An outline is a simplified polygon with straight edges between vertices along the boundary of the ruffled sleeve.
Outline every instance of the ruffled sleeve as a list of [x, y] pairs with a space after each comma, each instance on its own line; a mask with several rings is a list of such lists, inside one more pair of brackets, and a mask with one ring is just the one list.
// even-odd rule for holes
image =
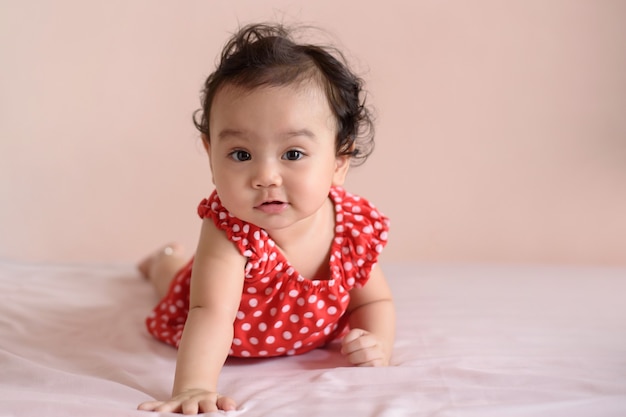
[[336, 220], [334, 250], [331, 256], [331, 268], [334, 278], [342, 279], [347, 289], [364, 286], [369, 278], [370, 273], [387, 243], [389, 227], [389, 220], [386, 216], [376, 209], [374, 205], [365, 199], [347, 192], [339, 187], [331, 189], [331, 196], [335, 203]]
[[[267, 255], [262, 255], [266, 251], [265, 246], [269, 243], [273, 246], [273, 242], [268, 242], [268, 236], [266, 231], [252, 224], [243, 221], [233, 216], [222, 204], [215, 190], [209, 198], [202, 200], [198, 207], [198, 215], [202, 218], [208, 218], [212, 219], [217, 228], [224, 231], [227, 237], [238, 249], [241, 254], [249, 260], [246, 269], [246, 278], [252, 278], [251, 270], [252, 266], [259, 268], [267, 259]], [[262, 270], [270, 266], [264, 264]]]

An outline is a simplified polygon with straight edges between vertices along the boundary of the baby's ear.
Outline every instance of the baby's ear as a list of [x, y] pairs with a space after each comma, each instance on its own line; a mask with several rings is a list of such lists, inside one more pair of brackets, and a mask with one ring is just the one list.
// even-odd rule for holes
[[335, 186], [341, 186], [344, 184], [346, 176], [350, 166], [351, 159], [351, 155], [341, 155], [336, 157], [336, 163], [333, 178], [332, 184]]
[[204, 147], [208, 154], [209, 152], [210, 154], [210, 144], [209, 139], [207, 135], [203, 133], [201, 136], [201, 139]]

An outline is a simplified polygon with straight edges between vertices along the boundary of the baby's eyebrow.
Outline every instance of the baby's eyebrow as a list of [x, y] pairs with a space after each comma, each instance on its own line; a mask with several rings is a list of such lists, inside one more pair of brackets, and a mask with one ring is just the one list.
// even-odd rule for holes
[[[289, 130], [277, 135], [285, 140], [296, 137], [304, 137], [316, 141], [317, 137], [310, 129], [304, 128], [303, 129]], [[249, 135], [246, 131], [242, 130], [229, 128], [225, 128], [218, 133], [217, 137], [220, 139], [231, 139], [229, 138], [247, 139]]]
[[284, 136], [287, 138], [303, 136], [313, 140], [317, 139], [316, 135], [310, 130], [305, 128], [303, 129], [294, 130], [286, 132]]
[[221, 130], [217, 135], [219, 139], [224, 139], [232, 137], [239, 138], [245, 138], [246, 136], [245, 132], [235, 129], [226, 128], [226, 129]]

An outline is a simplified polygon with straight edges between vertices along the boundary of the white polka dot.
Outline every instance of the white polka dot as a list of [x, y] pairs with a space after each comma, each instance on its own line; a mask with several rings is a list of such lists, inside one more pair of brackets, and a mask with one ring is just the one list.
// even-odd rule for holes
[[355, 215], [354, 214], [354, 218], [355, 220], [360, 222], [363, 221], [363, 216], [359, 214]]
[[303, 327], [299, 330], [299, 333], [303, 334], [307, 334], [309, 332], [309, 328], [305, 326]]
[[270, 309], [270, 314], [271, 316], [275, 316], [277, 313], [277, 308], [274, 307]]
[[328, 308], [327, 312], [331, 315], [335, 315], [337, 312], [338, 311], [336, 307], [332, 306]]
[[347, 281], [347, 283], [350, 287], [354, 285], [355, 283], [355, 279], [352, 277], [350, 277]]
[[174, 305], [170, 305], [169, 308], [170, 313], [175, 314], [177, 310], [177, 307]]
[[321, 300], [318, 300], [317, 304], [317, 308], [320, 309], [321, 309], [325, 306], [325, 302], [324, 301], [320, 299]]
[[361, 208], [358, 206], [354, 206], [351, 211], [354, 213], [359, 213], [361, 212]]
[[370, 234], [374, 232], [374, 230], [371, 225], [368, 225], [362, 229], [363, 233], [368, 234]]
[[252, 326], [251, 325], [250, 323], [245, 323], [241, 325], [241, 329], [245, 331], [246, 331], [250, 330]]
[[353, 266], [354, 265], [350, 262], [345, 262], [343, 266], [344, 266], [344, 270], [347, 271], [348, 271], [352, 270]]
[[248, 225], [250, 224], [245, 224], [243, 227], [243, 232], [247, 234], [248, 233], [249, 233], [250, 226]]
[[360, 255], [362, 255], [365, 251], [364, 247], [361, 245], [357, 245], [356, 248], [356, 253]]
[[278, 329], [278, 328], [282, 327], [283, 323], [281, 320], [278, 320], [278, 321], [274, 323], [274, 328]]
[[292, 356], [296, 354], [296, 351], [292, 349], [293, 350], [288, 350], [286, 353], [287, 355]]
[[253, 236], [255, 240], [260, 240], [260, 233], [258, 230], [254, 232]]
[[388, 233], [386, 231], [382, 231], [384, 232], [381, 232], [380, 237], [381, 240], [387, 240], [388, 238]]
[[232, 344], [238, 346], [242, 345], [242, 341], [240, 339], [236, 338], [234, 338], [232, 342]]
[[291, 314], [290, 317], [290, 321], [293, 323], [297, 323], [299, 320], [299, 316], [295, 314]]
[[313, 317], [314, 317], [314, 313], [312, 312], [305, 312], [302, 316], [308, 319], [309, 319]]
[[292, 335], [291, 332], [287, 331], [286, 331], [284, 332], [283, 333], [283, 338], [286, 340], [290, 340], [292, 339]]
[[273, 336], [268, 336], [265, 340], [266, 343], [269, 344], [273, 344], [275, 341], [275, 337]]
[[287, 313], [290, 309], [290, 305], [287, 304], [283, 306], [281, 310], [283, 313]]
[[256, 307], [258, 304], [258, 300], [255, 298], [251, 298], [248, 303], [250, 307]]
[[311, 304], [316, 302], [317, 300], [317, 296], [313, 294], [314, 295], [309, 296], [308, 300], [309, 304], [310, 302]]
[[251, 294], [253, 294], [257, 293], [257, 289], [254, 287], [248, 287], [246, 291]]
[[376, 245], [376, 249], [375, 247], [377, 253], [382, 253], [383, 249], [383, 245], [381, 244]]
[[256, 345], [260, 342], [259, 341], [256, 337], [251, 337], [249, 340], [249, 341], [252, 345]]
[[232, 227], [233, 232], [239, 232], [240, 230], [240, 226], [238, 224], [234, 224]]
[[295, 348], [293, 349], [297, 349], [301, 347], [302, 346], [302, 342], [301, 341], [296, 341], [298, 342], [295, 342], [293, 347]]
[[299, 306], [303, 306], [305, 305], [305, 301], [304, 298], [301, 297], [297, 299], [297, 303]]
[[321, 319], [317, 320], [316, 325], [318, 327], [322, 327], [324, 323], [324, 319], [320, 318]]
[[267, 356], [268, 354], [268, 352], [264, 350], [260, 350], [262, 351], [259, 351], [259, 356]]
[[175, 293], [180, 293], [182, 289], [183, 288], [179, 285], [175, 285], [174, 290]]
[[251, 356], [250, 352], [249, 352], [245, 350], [241, 352], [241, 356], [245, 357], [249, 357]]
[[259, 323], [258, 328], [260, 331], [265, 332], [267, 329], [267, 324], [263, 322], [261, 323]]
[[257, 318], [263, 315], [263, 311], [259, 310], [258, 310], [253, 313], [253, 317]]

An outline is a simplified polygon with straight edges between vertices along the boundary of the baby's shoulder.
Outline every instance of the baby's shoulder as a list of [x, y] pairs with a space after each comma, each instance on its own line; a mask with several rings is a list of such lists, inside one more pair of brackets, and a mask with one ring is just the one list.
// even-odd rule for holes
[[371, 202], [365, 198], [355, 194], [351, 193], [340, 187], [332, 187], [330, 194], [331, 198], [335, 204], [336, 220], [338, 226], [350, 227], [357, 224], [363, 227], [371, 226], [377, 230], [388, 229], [389, 225], [389, 219]]

